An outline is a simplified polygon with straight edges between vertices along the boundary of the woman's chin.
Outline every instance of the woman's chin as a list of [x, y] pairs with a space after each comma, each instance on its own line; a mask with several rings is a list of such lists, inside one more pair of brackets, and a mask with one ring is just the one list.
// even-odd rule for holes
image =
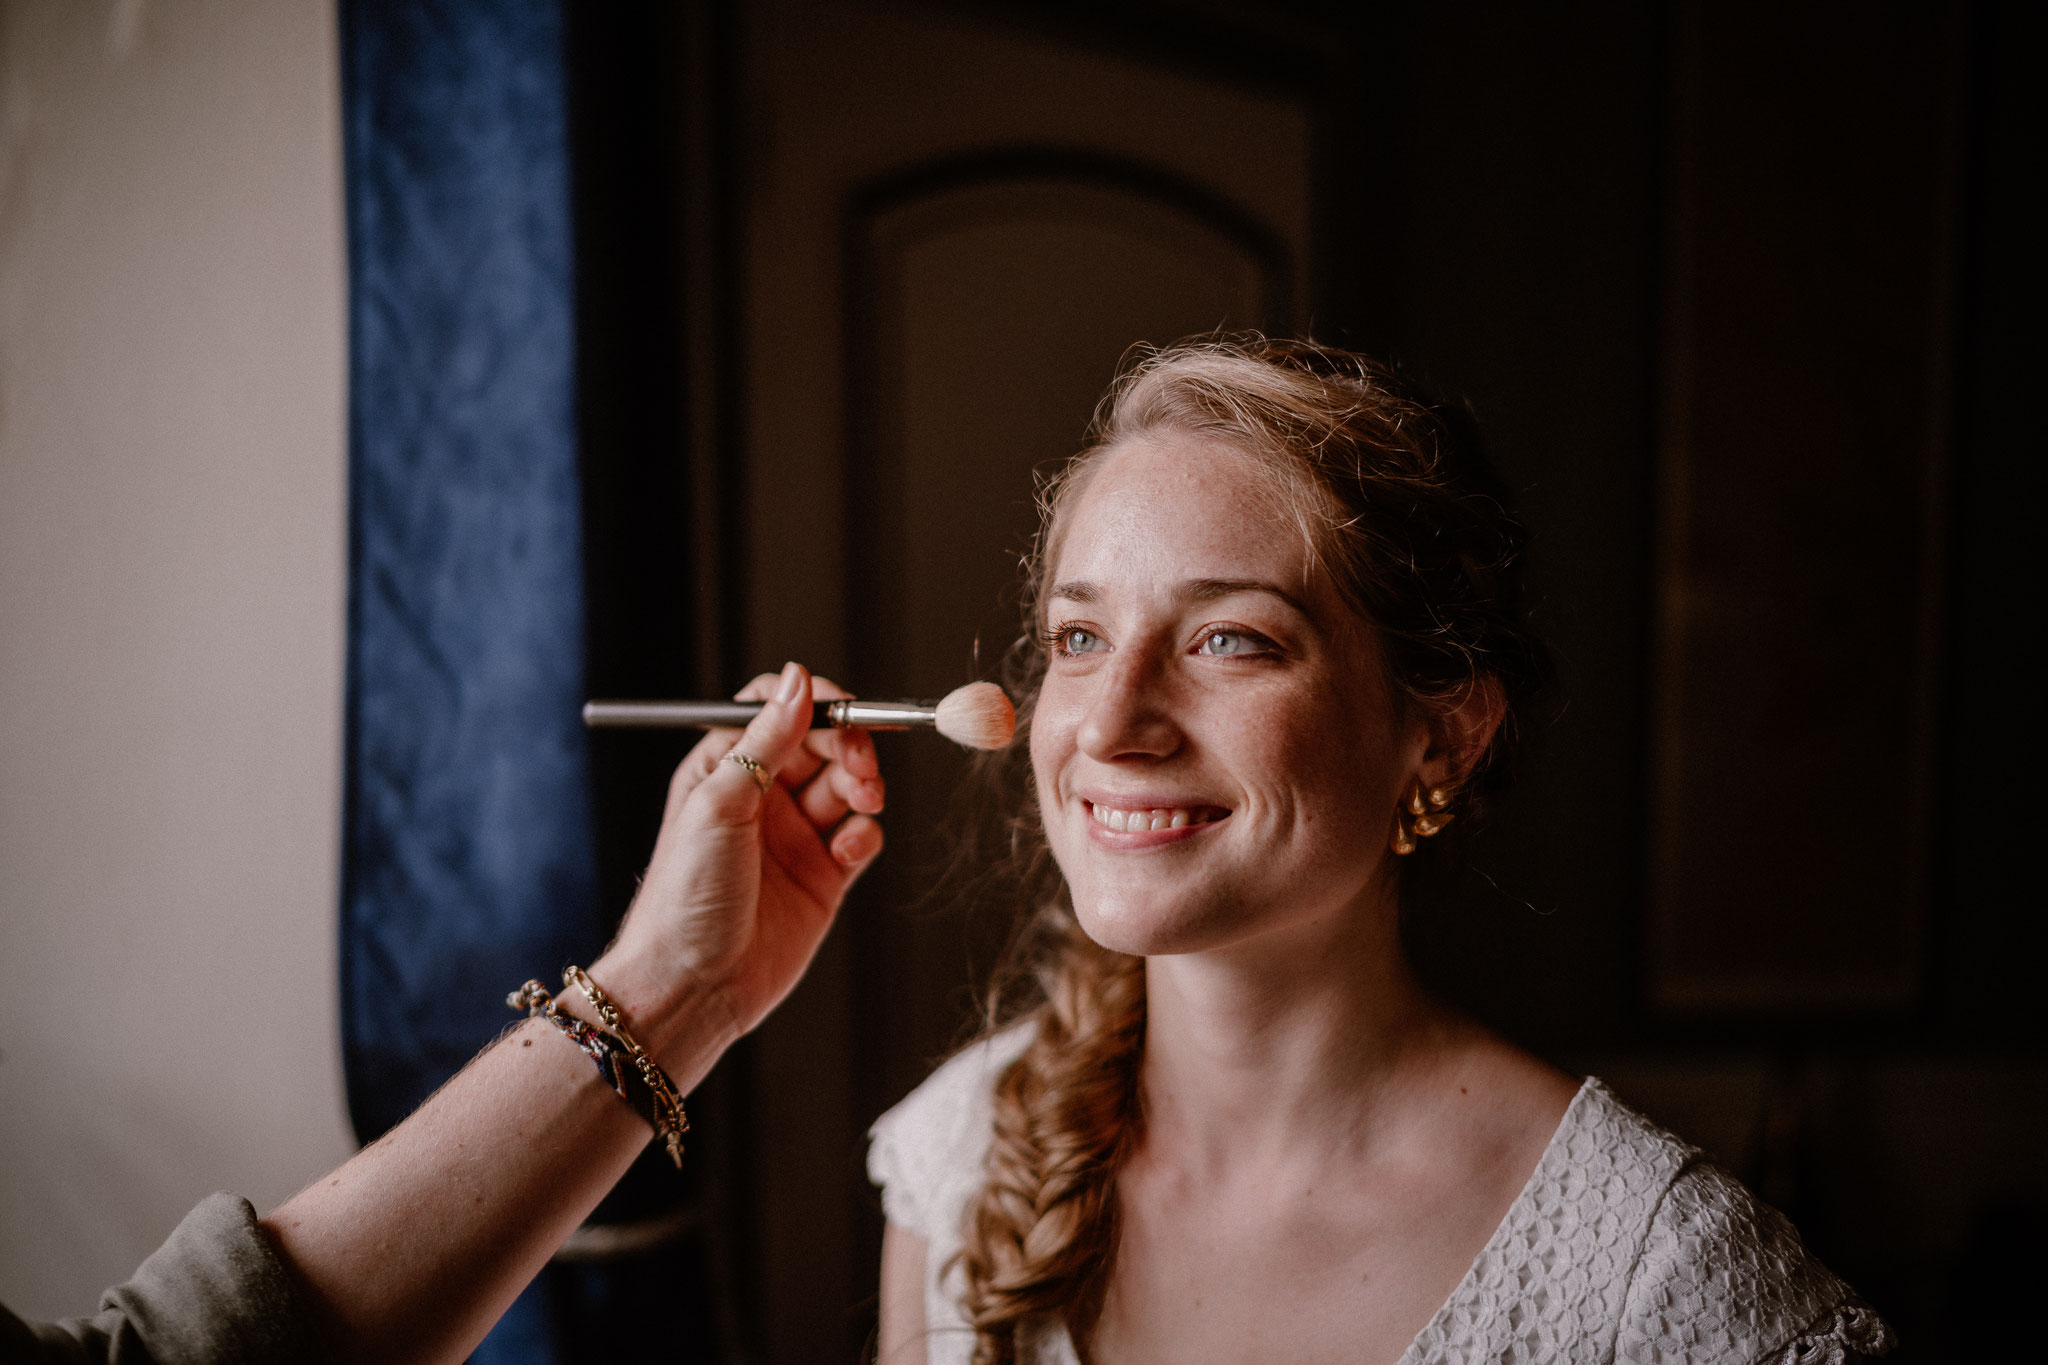
[[1235, 938], [1231, 925], [1217, 922], [1235, 917], [1218, 914], [1214, 905], [1192, 906], [1184, 902], [1161, 904], [1156, 897], [1088, 896], [1076, 893], [1074, 901], [1078, 923], [1093, 941], [1110, 951], [1139, 956], [1159, 956], [1198, 952]]

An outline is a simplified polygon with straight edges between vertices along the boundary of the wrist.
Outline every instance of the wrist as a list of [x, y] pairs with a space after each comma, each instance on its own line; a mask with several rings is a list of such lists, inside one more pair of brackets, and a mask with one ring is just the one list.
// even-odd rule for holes
[[[692, 1090], [741, 1033], [723, 992], [694, 972], [656, 970], [642, 958], [612, 950], [590, 965], [587, 972], [619, 1010], [625, 1025], [644, 1049], [667, 1071], [682, 1094]], [[578, 1015], [589, 1014], [589, 1006], [579, 990], [563, 992], [576, 1003]]]

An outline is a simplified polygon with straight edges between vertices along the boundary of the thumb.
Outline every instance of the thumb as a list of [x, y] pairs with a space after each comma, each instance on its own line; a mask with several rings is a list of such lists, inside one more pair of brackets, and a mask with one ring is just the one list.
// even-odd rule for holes
[[[812, 709], [811, 680], [807, 670], [793, 660], [783, 668], [775, 693], [743, 731], [731, 753], [741, 754], [759, 765], [765, 779], [772, 780], [797, 753], [809, 729]], [[765, 796], [767, 786], [737, 762], [720, 762], [727, 782], [739, 782]]]

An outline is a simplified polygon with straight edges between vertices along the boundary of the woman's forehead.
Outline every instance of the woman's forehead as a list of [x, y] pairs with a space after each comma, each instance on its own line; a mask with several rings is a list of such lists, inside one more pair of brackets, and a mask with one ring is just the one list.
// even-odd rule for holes
[[1265, 461], [1216, 439], [1163, 431], [1126, 441], [1098, 455], [1063, 513], [1050, 578], [1053, 584], [1087, 580], [1105, 588], [1206, 579], [1254, 579], [1307, 587], [1314, 557], [1299, 497]]

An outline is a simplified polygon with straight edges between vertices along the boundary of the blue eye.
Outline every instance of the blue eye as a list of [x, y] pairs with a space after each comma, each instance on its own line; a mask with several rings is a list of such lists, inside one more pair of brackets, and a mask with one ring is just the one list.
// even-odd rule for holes
[[1241, 628], [1226, 627], [1207, 630], [1193, 652], [1201, 656], [1224, 658], [1272, 658], [1280, 652], [1271, 639], [1255, 631]]
[[1062, 626], [1046, 632], [1046, 641], [1053, 654], [1069, 656], [1096, 652], [1104, 646], [1100, 636], [1087, 628], [1075, 626]]

